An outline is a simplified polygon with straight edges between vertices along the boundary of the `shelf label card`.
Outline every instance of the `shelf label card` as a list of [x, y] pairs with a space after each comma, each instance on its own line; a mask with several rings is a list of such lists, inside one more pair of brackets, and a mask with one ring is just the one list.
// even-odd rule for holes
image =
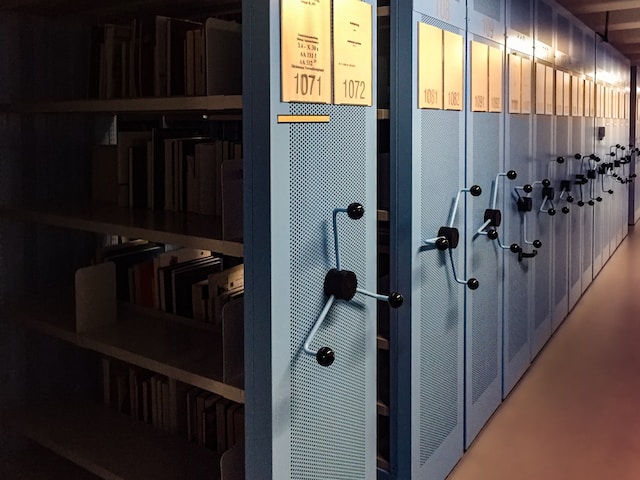
[[475, 112], [488, 112], [488, 45], [479, 42], [471, 41], [471, 110]]
[[545, 114], [549, 115], [553, 115], [554, 111], [554, 75], [554, 71], [553, 67], [545, 66]]
[[521, 96], [522, 98], [522, 58], [519, 56], [512, 53], [508, 57], [509, 89], [509, 93], [508, 112], [514, 114], [522, 113]]
[[564, 72], [557, 70], [555, 72], [555, 113], [558, 117], [563, 115], [564, 84]]
[[578, 77], [574, 75], [570, 75], [571, 89], [571, 116], [578, 116]]
[[576, 77], [577, 82], [576, 97], [577, 105], [577, 109], [576, 116], [581, 117], [585, 116], [585, 97], [584, 92], [585, 88], [585, 80], [582, 78]]
[[535, 114], [545, 114], [545, 102], [546, 96], [545, 92], [546, 80], [546, 66], [540, 63], [536, 62], [535, 67], [536, 80], [535, 99]]
[[489, 47], [489, 112], [502, 112], [503, 59], [503, 53], [501, 49], [493, 47]]
[[334, 45], [334, 103], [341, 105], [351, 105], [372, 106], [372, 67], [373, 63], [372, 34], [372, 5], [360, 0], [335, 0], [334, 4], [333, 21]]
[[441, 29], [422, 23], [418, 23], [418, 107], [422, 109], [443, 109], [443, 41], [442, 37], [443, 33]]
[[568, 72], [564, 72], [563, 91], [563, 116], [569, 116], [571, 111], [570, 99], [571, 97], [571, 76]]
[[445, 110], [455, 110], [459, 111], [463, 109], [463, 102], [464, 98], [463, 89], [464, 61], [464, 40], [462, 36], [448, 31], [443, 31], [444, 49], [444, 106]]
[[528, 58], [522, 56], [521, 65], [521, 114], [532, 114], [532, 61]]
[[281, 0], [281, 96], [283, 102], [330, 103], [332, 98], [331, 85], [331, 0]]

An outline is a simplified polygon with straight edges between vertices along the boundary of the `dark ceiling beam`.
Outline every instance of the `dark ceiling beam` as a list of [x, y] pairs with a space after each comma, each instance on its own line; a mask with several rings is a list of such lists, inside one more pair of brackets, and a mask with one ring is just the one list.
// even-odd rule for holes
[[588, 14], [607, 11], [611, 12], [621, 10], [633, 9], [638, 7], [638, 0], [616, 0], [612, 1], [598, 0], [590, 0], [586, 1], [582, 0], [564, 0], [560, 2], [570, 11], [579, 17], [582, 14]]
[[608, 36], [608, 40], [613, 46], [620, 45], [619, 49], [623, 50], [625, 49], [624, 45], [633, 44], [640, 44], [640, 28], [635, 30], [619, 31], [610, 31]]

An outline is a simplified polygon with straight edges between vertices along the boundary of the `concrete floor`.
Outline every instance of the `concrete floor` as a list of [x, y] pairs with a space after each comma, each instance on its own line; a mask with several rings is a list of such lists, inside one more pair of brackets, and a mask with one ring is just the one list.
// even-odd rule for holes
[[450, 475], [447, 480], [640, 480], [640, 226], [637, 231], [629, 234], [510, 395], [500, 407]]

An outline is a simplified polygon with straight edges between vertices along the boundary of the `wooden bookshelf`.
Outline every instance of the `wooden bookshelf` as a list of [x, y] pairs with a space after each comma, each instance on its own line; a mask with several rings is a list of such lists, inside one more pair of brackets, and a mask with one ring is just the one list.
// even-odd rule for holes
[[28, 327], [40, 332], [73, 344], [123, 361], [220, 395], [238, 403], [244, 403], [244, 390], [222, 382], [222, 354], [216, 347], [216, 334], [209, 326], [163, 313], [120, 305], [117, 322], [82, 333], [75, 332], [74, 305], [72, 301], [64, 302], [61, 295], [55, 300], [43, 300], [36, 306], [29, 306], [19, 312], [13, 311], [7, 315], [14, 315]]
[[221, 218], [194, 214], [122, 208], [122, 207], [103, 208], [88, 206], [64, 206], [56, 209], [41, 207], [28, 208], [22, 207], [0, 206], [0, 217], [29, 222], [105, 234], [115, 234], [131, 238], [143, 238], [157, 242], [209, 250], [220, 254], [238, 257], [243, 257], [243, 243], [222, 240]]
[[3, 424], [55, 453], [105, 480], [131, 480], [219, 479], [219, 456], [213, 451], [191, 444], [179, 437], [160, 432], [150, 426], [118, 413], [101, 404], [90, 402], [49, 399], [24, 405], [19, 408], [2, 412], [1, 417]]
[[242, 95], [212, 95], [210, 96], [147, 98], [80, 100], [43, 102], [12, 105], [4, 104], [0, 106], [0, 111], [7, 113], [155, 113], [208, 112], [241, 111], [242, 107]]

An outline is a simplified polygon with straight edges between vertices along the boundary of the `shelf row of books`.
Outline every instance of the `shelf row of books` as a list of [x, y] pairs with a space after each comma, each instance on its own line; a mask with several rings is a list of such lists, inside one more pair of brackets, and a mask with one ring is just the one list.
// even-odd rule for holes
[[93, 29], [91, 47], [90, 97], [103, 99], [122, 98], [214, 95], [240, 95], [242, 85], [242, 48], [241, 25], [235, 22], [210, 17], [203, 21], [159, 16], [134, 19], [126, 23], [108, 23]]
[[[92, 336], [100, 329], [130, 325], [127, 335], [139, 337], [138, 343], [129, 343], [123, 347], [143, 356], [151, 355], [157, 361], [164, 362], [163, 352], [175, 352], [178, 341], [168, 342], [168, 336], [178, 336], [189, 344], [200, 343], [198, 367], [192, 372], [239, 389], [244, 389], [244, 267], [235, 258], [214, 256], [211, 251], [187, 248], [171, 249], [166, 245], [140, 240], [133, 240], [123, 243], [99, 248], [95, 264], [76, 271], [75, 286], [76, 307], [75, 332]], [[151, 338], [164, 346], [155, 345], [144, 351]], [[124, 308], [131, 304], [137, 305], [134, 310]], [[137, 318], [141, 315], [148, 319], [143, 322]], [[131, 310], [133, 316], [122, 313]]]
[[223, 240], [242, 241], [243, 171], [242, 146], [240, 142], [213, 138], [195, 130], [154, 128], [146, 131], [118, 132], [116, 145], [97, 145], [92, 148], [92, 199], [94, 204], [193, 213], [219, 217]]
[[244, 405], [232, 401], [221, 396], [150, 371], [104, 356], [102, 362], [103, 402], [118, 411], [159, 430], [179, 435], [188, 441], [208, 448], [221, 454], [244, 439]]
[[212, 324], [221, 324], [223, 307], [231, 301], [242, 298], [244, 286], [244, 272], [242, 264], [233, 265], [231, 260], [213, 255], [211, 251], [191, 248], [168, 249], [165, 245], [143, 240], [132, 240], [125, 242], [100, 248], [96, 256], [96, 263], [111, 261], [115, 264], [116, 286], [117, 301], [133, 303], [140, 306], [150, 308]]

